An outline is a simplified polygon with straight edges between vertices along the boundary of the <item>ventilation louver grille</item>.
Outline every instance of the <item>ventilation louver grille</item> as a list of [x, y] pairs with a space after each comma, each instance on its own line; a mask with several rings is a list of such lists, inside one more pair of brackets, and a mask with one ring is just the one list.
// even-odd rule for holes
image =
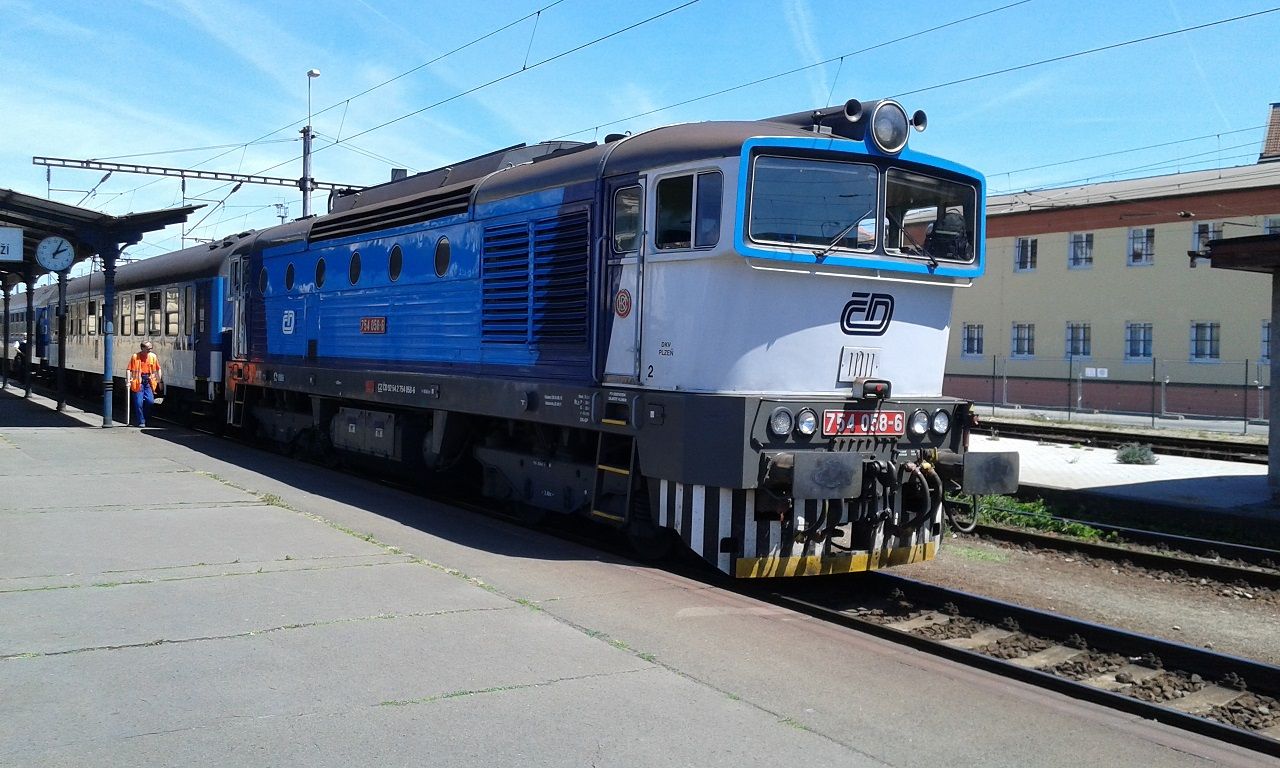
[[586, 344], [589, 326], [589, 269], [590, 241], [588, 216], [585, 210], [533, 222], [491, 227], [484, 231], [482, 340], [497, 343]]
[[491, 227], [485, 230], [482, 270], [483, 297], [482, 302], [482, 339], [486, 342], [509, 343], [524, 343], [528, 342], [529, 262], [529, 229], [526, 223]]
[[588, 264], [590, 247], [587, 212], [583, 210], [553, 219], [536, 222], [534, 226], [534, 266], [533, 337], [535, 341], [555, 343], [580, 343], [586, 341], [588, 326]]
[[312, 228], [309, 237], [312, 242], [351, 236], [411, 225], [467, 212], [473, 187], [469, 185], [448, 191], [398, 199], [365, 208], [358, 208], [318, 220]]

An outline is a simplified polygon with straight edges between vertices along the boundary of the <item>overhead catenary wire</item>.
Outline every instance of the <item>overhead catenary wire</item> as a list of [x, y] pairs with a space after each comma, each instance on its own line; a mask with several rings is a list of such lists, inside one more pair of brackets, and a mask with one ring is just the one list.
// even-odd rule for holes
[[[700, 2], [700, 0], [686, 0], [680, 4], [561, 52], [522, 68], [515, 70], [422, 107], [366, 129], [325, 147], [315, 150], [313, 154], [370, 133], [415, 116], [538, 68], [625, 33], [670, 15]], [[297, 161], [301, 156], [297, 156], [270, 166], [259, 173], [264, 173]]]
[[558, 135], [553, 139], [563, 139], [590, 131], [597, 131], [604, 127], [648, 116], [672, 109], [802, 72], [908, 40], [1022, 5], [1033, 0], [1018, 0], [995, 8], [904, 35], [837, 56], [830, 57], [820, 61], [793, 68], [681, 101], [625, 117], [601, 123], [594, 126]]
[[[555, 0], [535, 11], [474, 38], [427, 61], [344, 99], [338, 101], [314, 113], [313, 117], [321, 115], [340, 106], [348, 105], [352, 101], [375, 91], [471, 47], [560, 4], [566, 0]], [[286, 125], [268, 132], [248, 142], [210, 147], [210, 149], [225, 148], [225, 151], [201, 161], [193, 166], [197, 168], [227, 155], [237, 150], [261, 143], [273, 143], [264, 141], [276, 134], [302, 124], [304, 120], [296, 120]], [[135, 192], [160, 181], [153, 180], [128, 191]], [[114, 159], [141, 155], [121, 155], [110, 158], [99, 159]], [[272, 141], [298, 141], [293, 138]]]

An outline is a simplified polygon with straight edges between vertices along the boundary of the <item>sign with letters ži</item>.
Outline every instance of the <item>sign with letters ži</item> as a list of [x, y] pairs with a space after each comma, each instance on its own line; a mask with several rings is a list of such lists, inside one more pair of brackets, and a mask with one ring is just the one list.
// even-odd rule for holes
[[0, 227], [0, 262], [23, 262], [23, 229], [16, 227]]

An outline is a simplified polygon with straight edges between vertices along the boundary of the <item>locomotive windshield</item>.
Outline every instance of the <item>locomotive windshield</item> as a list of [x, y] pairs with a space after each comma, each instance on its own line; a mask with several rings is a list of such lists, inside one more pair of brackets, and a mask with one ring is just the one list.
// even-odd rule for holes
[[931, 261], [972, 262], [975, 256], [977, 193], [973, 186], [897, 169], [889, 169], [886, 176], [885, 249], [888, 254], [922, 257]]
[[794, 245], [812, 246], [822, 249], [837, 248], [860, 251], [872, 251], [876, 244], [875, 212], [877, 207], [878, 169], [872, 165], [848, 162], [773, 156], [759, 156], [755, 159], [748, 235], [755, 241]]

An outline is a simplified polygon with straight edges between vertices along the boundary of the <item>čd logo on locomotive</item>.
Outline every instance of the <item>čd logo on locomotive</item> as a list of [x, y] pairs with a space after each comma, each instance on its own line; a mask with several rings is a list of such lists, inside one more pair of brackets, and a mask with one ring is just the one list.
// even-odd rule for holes
[[851, 294], [852, 299], [844, 306], [840, 323], [841, 330], [847, 335], [865, 335], [874, 336], [883, 335], [887, 330], [892, 319], [894, 308], [894, 299], [892, 295], [884, 293], [855, 292]]

